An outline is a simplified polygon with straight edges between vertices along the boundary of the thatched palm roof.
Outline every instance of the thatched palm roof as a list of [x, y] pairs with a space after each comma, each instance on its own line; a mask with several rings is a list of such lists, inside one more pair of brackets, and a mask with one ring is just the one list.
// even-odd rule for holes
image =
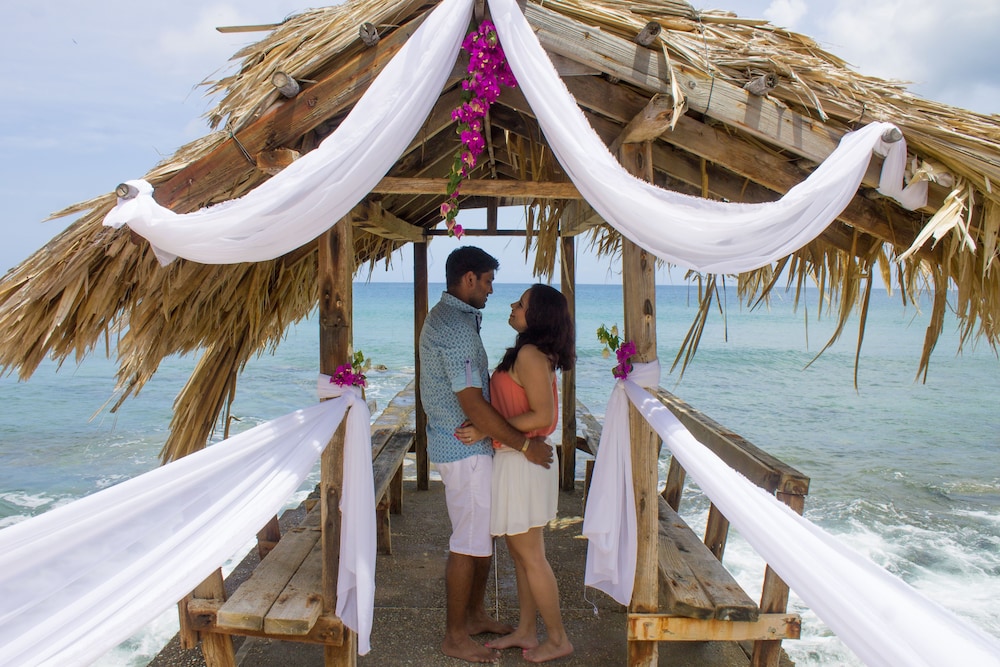
[[[859, 75], [809, 38], [759, 21], [716, 11], [698, 12], [681, 0], [620, 1], [550, 0], [526, 4], [526, 15], [595, 129], [610, 145], [657, 94], [675, 111], [673, 127], [654, 141], [655, 182], [670, 189], [733, 201], [772, 201], [800, 181], [831, 152], [842, 134], [874, 120], [888, 120], [904, 131], [915, 172], [933, 181], [927, 208], [912, 213], [875, 193], [877, 159], [853, 203], [819, 238], [779, 264], [738, 277], [744, 299], [765, 297], [782, 269], [797, 289], [814, 280], [843, 322], [866, 298], [875, 270], [900, 290], [904, 304], [929, 291], [935, 304], [920, 369], [925, 369], [947, 306], [954, 308], [963, 328], [962, 343], [979, 337], [995, 348], [1000, 324], [1000, 273], [995, 265], [1000, 209], [992, 184], [1000, 182], [1000, 119], [913, 97], [901, 84]], [[52, 217], [83, 214], [73, 225], [5, 276], [0, 286], [0, 367], [27, 379], [45, 356], [79, 358], [99, 347], [119, 358], [120, 402], [140, 389], [167, 355], [204, 350], [199, 365], [177, 403], [166, 459], [203, 447], [247, 360], [277, 345], [288, 325], [306, 316], [316, 306], [316, 249], [308, 246], [271, 262], [209, 266], [181, 260], [161, 269], [145, 241], [100, 225], [116, 196], [110, 192], [60, 211]], [[433, 4], [410, 1], [358, 0], [293, 16], [235, 56], [243, 64], [233, 76], [206, 84], [220, 99], [207, 116], [214, 132], [185, 146], [146, 174], [159, 202], [181, 213], [242, 195], [271, 176], [264, 161], [310, 150], [334, 129]], [[493, 181], [566, 181], [545, 144], [529, 105], [517, 90], [505, 90], [490, 114], [489, 159], [477, 168], [476, 177]], [[359, 207], [355, 248], [357, 265], [387, 260], [392, 251], [439, 224], [440, 195], [418, 187], [414, 194], [395, 181], [379, 188]], [[493, 201], [530, 206], [527, 225], [537, 244], [536, 272], [551, 272], [557, 234], [591, 233], [599, 252], [615, 252], [620, 238], [582, 202], [535, 198], [525, 190]], [[459, 100], [460, 62], [418, 138], [388, 174], [396, 179], [445, 178], [459, 142], [449, 115]], [[285, 100], [270, 82], [278, 70], [302, 82], [302, 93]], [[924, 242], [901, 262], [894, 263], [931, 223], [940, 240]], [[367, 47], [358, 35], [362, 24], [375, 26], [381, 39]], [[646, 47], [634, 40], [651, 21], [661, 30]], [[463, 201], [465, 209], [486, 203], [474, 194]], [[747, 85], [762, 87], [763, 96], [747, 93]]]

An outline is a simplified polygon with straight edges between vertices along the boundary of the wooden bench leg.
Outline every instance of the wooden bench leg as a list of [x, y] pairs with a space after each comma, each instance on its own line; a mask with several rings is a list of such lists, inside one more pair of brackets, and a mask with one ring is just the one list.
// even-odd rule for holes
[[[231, 636], [227, 634], [209, 633], [200, 633], [202, 653], [207, 667], [236, 667], [235, 653]], [[190, 597], [200, 599], [225, 600], [224, 580], [220, 569], [211, 575], [194, 590]], [[186, 609], [181, 612], [182, 640], [182, 647], [186, 643], [184, 639], [185, 635], [184, 629], [188, 615]], [[193, 648], [193, 646], [185, 646], [185, 648]]]
[[345, 627], [344, 630], [344, 640], [342, 645], [336, 646], [324, 645], [324, 667], [355, 667], [357, 664], [357, 634]]
[[376, 508], [377, 540], [378, 550], [378, 554], [391, 555], [391, 532], [390, 527], [391, 487], [379, 501]]
[[389, 490], [390, 502], [390, 512], [397, 515], [402, 513], [403, 479], [403, 467], [401, 464], [397, 469], [390, 484]]
[[258, 546], [258, 555], [261, 560], [271, 551], [280, 539], [281, 535], [278, 517], [274, 516], [269, 521], [257, 534]]

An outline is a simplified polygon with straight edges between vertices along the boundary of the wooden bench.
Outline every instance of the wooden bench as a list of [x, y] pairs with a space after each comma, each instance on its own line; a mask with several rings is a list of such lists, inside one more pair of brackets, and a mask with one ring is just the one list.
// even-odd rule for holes
[[[216, 656], [216, 649], [208, 650], [204, 637], [214, 635], [245, 635], [317, 643], [336, 646], [343, 644], [344, 626], [334, 614], [324, 613], [321, 511], [314, 502], [302, 522], [285, 533], [268, 552], [247, 580], [225, 601], [216, 595], [208, 599], [198, 597], [197, 592], [182, 604], [182, 627], [201, 634], [206, 663], [209, 667], [232, 664], [229, 655]], [[414, 382], [392, 400], [372, 426], [372, 452], [379, 553], [391, 553], [389, 514], [402, 512], [402, 472], [404, 457], [414, 444]]]
[[[754, 641], [752, 665], [776, 667], [780, 653], [780, 640], [799, 638], [800, 620], [799, 615], [786, 613], [788, 588], [768, 567], [765, 575], [760, 604], [751, 599], [722, 564], [729, 523], [714, 506], [710, 507], [704, 540], [699, 538], [678, 513], [686, 475], [682, 467], [672, 458], [664, 489], [659, 500], [658, 560], [659, 612], [654, 614], [629, 613], [628, 640], [633, 641]], [[652, 393], [673, 412], [695, 437], [732, 467], [801, 513], [808, 488], [808, 478], [691, 407], [669, 392], [661, 388]], [[583, 418], [578, 410], [577, 422], [585, 427], [587, 452], [596, 455], [600, 437], [600, 427], [588, 412]], [[585, 493], [588, 489], [594, 461], [588, 460]]]

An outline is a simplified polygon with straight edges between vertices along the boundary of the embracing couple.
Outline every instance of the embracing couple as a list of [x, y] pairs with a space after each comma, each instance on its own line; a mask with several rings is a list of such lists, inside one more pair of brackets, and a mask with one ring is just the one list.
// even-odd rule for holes
[[[443, 653], [472, 662], [494, 662], [500, 649], [521, 648], [527, 662], [543, 662], [568, 655], [574, 651], [562, 623], [556, 579], [545, 555], [543, 528], [556, 514], [558, 498], [557, 468], [553, 464], [553, 449], [544, 438], [555, 430], [559, 410], [555, 371], [572, 368], [575, 358], [575, 331], [564, 295], [542, 283], [531, 286], [511, 308], [509, 323], [518, 334], [491, 376], [480, 334], [481, 312], [491, 292], [498, 261], [478, 247], [466, 246], [451, 252], [446, 263], [446, 291], [426, 318], [419, 340], [421, 370], [420, 397], [427, 416], [428, 453], [445, 486], [447, 508], [452, 527], [446, 571], [447, 617]], [[520, 616], [516, 629], [491, 617], [484, 608], [484, 598], [492, 557], [492, 536], [504, 535], [515, 565]], [[483, 646], [470, 637], [484, 632], [503, 635]], [[543, 642], [538, 639], [536, 616], [541, 615], [547, 633]]]

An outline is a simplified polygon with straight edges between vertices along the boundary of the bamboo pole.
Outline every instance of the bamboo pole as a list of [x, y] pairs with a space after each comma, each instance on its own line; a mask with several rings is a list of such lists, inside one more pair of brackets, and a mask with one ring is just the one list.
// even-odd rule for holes
[[[352, 281], [354, 265], [353, 228], [351, 216], [348, 215], [320, 236], [318, 252], [318, 273], [320, 304], [320, 372], [332, 375], [339, 364], [349, 363], [352, 338]], [[323, 561], [322, 588], [324, 613], [335, 614], [339, 559], [341, 514], [339, 510], [343, 487], [343, 475], [345, 420], [335, 433], [322, 455], [320, 488]], [[354, 632], [346, 628], [342, 646], [324, 646], [324, 664], [328, 667], [352, 667], [357, 664], [357, 639]]]
[[[657, 489], [659, 440], [652, 428], [635, 408], [630, 405], [629, 418], [633, 478], [637, 524], [637, 556], [634, 586], [629, 613], [654, 613], [658, 607], [658, 563], [657, 559], [658, 509]], [[655, 295], [655, 258], [627, 239], [622, 239], [622, 266], [625, 340], [634, 341], [638, 353], [634, 361], [649, 362], [656, 360]], [[652, 143], [647, 141], [640, 144], [624, 144], [620, 150], [620, 161], [629, 172], [652, 182]], [[654, 641], [628, 641], [628, 666], [633, 667], [657, 665], [659, 645]]]

